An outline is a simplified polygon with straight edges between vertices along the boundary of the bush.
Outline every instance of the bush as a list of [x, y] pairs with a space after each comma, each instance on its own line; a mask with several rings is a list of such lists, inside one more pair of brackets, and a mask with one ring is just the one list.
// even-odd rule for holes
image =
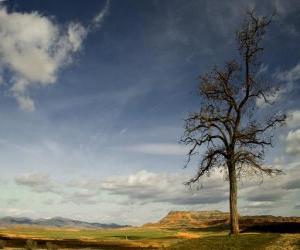
[[6, 241], [4, 240], [0, 240], [0, 249], [4, 249], [6, 245]]
[[37, 249], [37, 243], [34, 241], [30, 239], [26, 241], [25, 249], [28, 250], [33, 250]]
[[58, 250], [59, 249], [57, 245], [53, 243], [49, 242], [47, 242], [46, 245], [46, 249], [49, 250]]

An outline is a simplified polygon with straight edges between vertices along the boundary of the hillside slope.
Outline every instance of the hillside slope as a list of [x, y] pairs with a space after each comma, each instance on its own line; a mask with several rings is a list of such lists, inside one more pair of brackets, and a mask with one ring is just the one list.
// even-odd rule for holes
[[211, 226], [225, 224], [229, 222], [229, 213], [223, 212], [216, 210], [211, 211], [171, 211], [163, 218], [159, 222], [155, 223], [150, 223], [143, 225], [147, 227], [172, 228], [198, 228]]
[[[166, 216], [156, 223], [149, 223], [144, 225], [144, 227], [164, 228], [169, 229], [184, 228], [188, 229], [197, 228], [201, 228], [216, 227], [223, 228], [228, 227], [229, 221], [229, 213], [216, 210], [210, 211], [173, 211], [169, 212]], [[267, 215], [263, 215], [259, 216], [240, 216], [240, 226], [242, 230], [254, 229], [258, 231], [276, 231], [280, 232], [281, 229], [285, 228], [285, 230], [293, 232], [296, 231], [300, 231], [300, 217], [287, 217]]]

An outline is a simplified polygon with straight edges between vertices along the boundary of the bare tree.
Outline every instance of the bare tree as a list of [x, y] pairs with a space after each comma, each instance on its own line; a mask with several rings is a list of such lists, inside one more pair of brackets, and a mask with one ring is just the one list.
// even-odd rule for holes
[[207, 174], [217, 168], [225, 169], [228, 175], [230, 194], [229, 200], [230, 204], [230, 232], [238, 235], [239, 229], [237, 203], [237, 178], [254, 174], [263, 175], [279, 174], [283, 171], [262, 165], [266, 146], [272, 146], [273, 129], [278, 126], [283, 125], [286, 119], [286, 114], [274, 113], [263, 121], [258, 115], [256, 103], [258, 99], [271, 104], [271, 93], [275, 91], [274, 87], [261, 83], [258, 76], [259, 66], [258, 57], [263, 51], [262, 42], [266, 29], [271, 22], [271, 18], [265, 17], [258, 17], [252, 12], [248, 12], [243, 24], [237, 33], [236, 38], [240, 59], [240, 63], [234, 60], [226, 63], [223, 69], [214, 68], [210, 73], [200, 76], [199, 92], [202, 102], [200, 111], [189, 115], [186, 121], [184, 136], [181, 141], [187, 145], [191, 146], [188, 156], [188, 165], [193, 155], [197, 154], [202, 146], [206, 146], [206, 150], [201, 159], [197, 174], [185, 184], [190, 185], [197, 182], [202, 175]]

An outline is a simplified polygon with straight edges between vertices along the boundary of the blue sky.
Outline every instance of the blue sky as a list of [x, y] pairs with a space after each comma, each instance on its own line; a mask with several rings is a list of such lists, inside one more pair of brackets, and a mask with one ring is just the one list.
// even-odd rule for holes
[[240, 211], [245, 214], [266, 213], [286, 215], [299, 215], [300, 198], [299, 193], [300, 114], [299, 89], [300, 71], [300, 1], [221, 1], [142, 1], [138, 0], [84, 1], [67, 1], [9, 0], [0, 2], [0, 161], [1, 177], [0, 216], [11, 215], [15, 216], [44, 217], [63, 216], [92, 221], [124, 223], [137, 225], [158, 219], [170, 210], [180, 210], [227, 209], [228, 183], [223, 181], [223, 175], [216, 173], [213, 177], [203, 179], [203, 189], [190, 191], [181, 184], [195, 172], [197, 160], [188, 169], [183, 170], [187, 149], [177, 143], [183, 133], [184, 119], [189, 112], [199, 110], [200, 100], [196, 93], [197, 77], [211, 68], [237, 56], [234, 34], [241, 23], [246, 9], [253, 8], [261, 15], [270, 15], [275, 9], [277, 14], [265, 38], [265, 52], [261, 60], [261, 74], [267, 80], [280, 85], [280, 90], [275, 107], [264, 106], [258, 102], [258, 115], [265, 116], [272, 111], [282, 111], [290, 114], [287, 126], [276, 133], [274, 149], [267, 151], [266, 164], [277, 166], [286, 170], [286, 175], [267, 180], [260, 186], [260, 179], [240, 183]]

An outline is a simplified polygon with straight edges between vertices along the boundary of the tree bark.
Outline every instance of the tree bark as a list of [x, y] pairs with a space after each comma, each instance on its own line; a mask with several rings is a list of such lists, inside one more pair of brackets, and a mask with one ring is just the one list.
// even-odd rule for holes
[[230, 163], [228, 163], [229, 178], [230, 188], [230, 196], [229, 200], [230, 204], [230, 234], [234, 234], [235, 235], [239, 234], [239, 223], [237, 205], [237, 187], [236, 170], [234, 164]]

